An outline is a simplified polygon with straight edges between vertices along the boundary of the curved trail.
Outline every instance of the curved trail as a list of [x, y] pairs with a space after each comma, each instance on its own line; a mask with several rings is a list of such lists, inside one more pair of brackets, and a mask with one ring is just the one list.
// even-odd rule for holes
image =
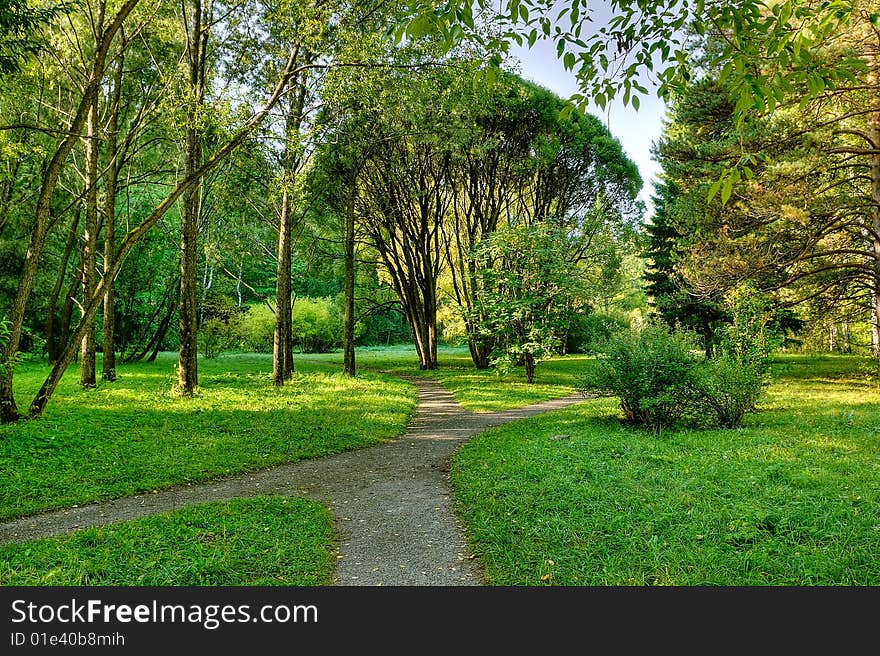
[[70, 508], [0, 523], [0, 543], [62, 534], [85, 527], [97, 526], [175, 509], [194, 504], [257, 495], [294, 495], [312, 498], [327, 504], [334, 516], [339, 537], [336, 585], [480, 585], [482, 573], [478, 565], [468, 554], [463, 534], [453, 509], [447, 477], [449, 459], [462, 442], [488, 428], [581, 402], [584, 397], [575, 395], [513, 410], [490, 413], [466, 412], [440, 384], [428, 378], [404, 377], [418, 388], [418, 406], [405, 434], [390, 442], [317, 459], [305, 460], [215, 481], [169, 488], [154, 494], [142, 494], [76, 508]]

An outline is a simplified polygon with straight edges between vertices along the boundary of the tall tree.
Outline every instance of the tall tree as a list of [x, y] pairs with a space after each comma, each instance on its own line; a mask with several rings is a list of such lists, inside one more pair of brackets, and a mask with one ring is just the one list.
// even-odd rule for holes
[[[454, 221], [447, 222], [448, 257], [454, 295], [465, 319], [472, 359], [478, 368], [485, 368], [494, 345], [490, 334], [477, 329], [487, 320], [480, 313], [481, 280], [472, 257], [481, 241], [500, 227], [524, 221], [532, 226], [549, 220], [588, 238], [597, 237], [606, 220], [622, 225], [637, 222], [641, 209], [635, 200], [642, 183], [635, 165], [625, 156], [618, 142], [594, 116], [563, 115], [565, 103], [555, 94], [508, 74], [487, 90], [464, 101], [458, 111], [469, 120], [462, 121], [466, 138], [456, 141], [454, 160], [462, 164], [455, 172], [458, 192], [453, 207]], [[590, 251], [587, 238], [581, 260]]]
[[[293, 230], [297, 212], [294, 207], [297, 176], [302, 165], [302, 136], [301, 132], [308, 91], [308, 74], [304, 71], [302, 75], [292, 80], [284, 110], [284, 144], [280, 179], [282, 196], [278, 216], [278, 234], [275, 325], [273, 340], [273, 385], [280, 386], [294, 373], [292, 321], [292, 285], [291, 275]], [[303, 53], [304, 60], [310, 60], [308, 53]]]
[[408, 139], [404, 137], [390, 140], [375, 150], [363, 169], [358, 206], [372, 244], [378, 253], [410, 325], [421, 370], [437, 369], [437, 340], [438, 281], [444, 260], [442, 224], [452, 201], [449, 168], [450, 155], [446, 144], [437, 139]]
[[[198, 178], [194, 184], [187, 186], [182, 199], [180, 250], [180, 287], [178, 335], [179, 339], [178, 376], [177, 391], [184, 396], [191, 396], [198, 384], [198, 237], [201, 210], [201, 186]], [[181, 4], [182, 17], [186, 34], [186, 62], [188, 75], [186, 93], [186, 122], [184, 142], [184, 176], [191, 179], [203, 164], [203, 130], [208, 69], [208, 49], [212, 25], [213, 0], [184, 0]]]
[[[98, 208], [98, 190], [99, 174], [98, 167], [99, 141], [98, 120], [99, 94], [95, 93], [92, 98], [86, 121], [85, 150], [84, 156], [85, 164], [85, 221], [82, 239], [83, 246], [82, 269], [83, 298], [89, 298], [95, 290], [97, 275], [96, 268], [99, 225]], [[86, 331], [81, 343], [81, 368], [80, 383], [82, 387], [88, 388], [96, 386], [96, 355], [94, 326]]]
[[486, 319], [481, 315], [476, 300], [482, 291], [479, 287], [481, 280], [474, 255], [482, 239], [489, 236], [510, 218], [517, 193], [528, 184], [529, 168], [527, 163], [531, 156], [535, 138], [542, 120], [537, 99], [542, 93], [513, 76], [505, 75], [499, 84], [483, 88], [489, 93], [474, 93], [466, 88], [459, 91], [463, 110], [473, 120], [462, 123], [462, 139], [453, 160], [454, 174], [459, 191], [455, 194], [451, 220], [444, 224], [448, 246], [446, 256], [452, 282], [452, 293], [464, 319], [472, 361], [479, 370], [490, 367], [490, 357], [495, 345], [490, 334], [479, 329]]
[[[120, 165], [120, 159], [123, 153], [119, 142], [120, 120], [127, 44], [124, 30], [122, 30], [120, 47], [111, 89], [106, 144], [107, 158], [103, 215], [104, 242], [103, 247], [103, 273], [105, 277], [109, 271], [115, 249], [116, 217], [116, 197], [118, 188]], [[113, 382], [117, 379], [116, 368], [115, 321], [116, 305], [114, 280], [107, 280], [103, 305], [102, 346], [102, 381]]]
[[[30, 234], [29, 244], [10, 313], [10, 334], [0, 357], [3, 363], [13, 363], [19, 348], [26, 308], [31, 294], [49, 226], [52, 199], [66, 159], [77, 142], [104, 75], [107, 55], [114, 40], [124, 21], [140, 0], [126, 0], [95, 36], [95, 45], [82, 94], [78, 101], [65, 135], [57, 145], [43, 173]], [[13, 392], [13, 367], [7, 365], [0, 380], [0, 421], [15, 421], [19, 415]]]
[[[726, 121], [714, 122], [724, 128], [722, 136], [707, 131], [705, 120], [682, 121], [679, 133], [689, 136], [692, 145], [665, 159], [681, 170], [688, 154], [712, 154], [714, 171], [703, 168], [702, 188], [720, 192], [721, 200], [699, 220], [679, 226], [696, 240], [683, 269], [691, 284], [707, 297], [725, 291], [744, 279], [756, 280], [762, 289], [773, 291], [788, 307], [823, 298], [828, 305], [856, 308], [876, 325], [880, 254], [880, 161], [876, 147], [880, 133], [880, 81], [877, 76], [880, 37], [873, 25], [869, 2], [850, 15], [846, 27], [813, 48], [810, 57], [820, 70], [848, 70], [849, 82], [828, 87], [809, 76], [777, 99], [774, 112], [760, 120], [736, 122], [734, 102], [727, 87], [710, 78], [695, 84], [679, 104], [698, 115], [707, 89], [726, 102]], [[758, 154], [740, 175], [735, 165], [742, 160], [744, 151]], [[734, 172], [722, 181], [718, 179], [719, 169], [728, 167]]]

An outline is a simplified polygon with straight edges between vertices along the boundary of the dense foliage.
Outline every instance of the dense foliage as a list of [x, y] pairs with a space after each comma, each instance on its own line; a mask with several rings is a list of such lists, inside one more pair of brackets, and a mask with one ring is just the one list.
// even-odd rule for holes
[[772, 343], [770, 321], [771, 317], [761, 297], [752, 290], [740, 288], [725, 303], [733, 321], [724, 330], [715, 357], [710, 359], [696, 352], [697, 340], [695, 334], [680, 327], [672, 329], [664, 324], [655, 322], [611, 338], [602, 354], [580, 382], [582, 392], [617, 396], [626, 421], [656, 429], [683, 426], [736, 428], [741, 425], [747, 413], [755, 411], [768, 381], [770, 354]]

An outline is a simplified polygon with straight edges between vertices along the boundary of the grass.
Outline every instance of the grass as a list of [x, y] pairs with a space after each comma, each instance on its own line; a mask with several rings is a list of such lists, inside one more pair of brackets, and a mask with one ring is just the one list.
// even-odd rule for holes
[[335, 562], [332, 524], [329, 512], [318, 503], [298, 498], [257, 497], [192, 506], [184, 509], [97, 528], [86, 529], [60, 537], [0, 545], [0, 585], [64, 585], [85, 586], [108, 585], [165, 586], [228, 585], [280, 585], [289, 586], [326, 585], [330, 583]]
[[[742, 429], [651, 433], [621, 424], [615, 400], [603, 399], [491, 430], [468, 443], [456, 454], [450, 474], [471, 547], [485, 564], [488, 582], [501, 585], [879, 585], [880, 571], [880, 397], [871, 378], [872, 362], [850, 357], [777, 357], [768, 399]], [[401, 434], [415, 404], [413, 387], [375, 370], [419, 374], [412, 348], [359, 349], [360, 378], [352, 380], [337, 374], [341, 354], [298, 356], [295, 380], [281, 390], [270, 386], [271, 361], [266, 355], [228, 356], [201, 363], [201, 386], [195, 399], [172, 397], [174, 355], [163, 355], [157, 363], [122, 366], [120, 382], [81, 392], [72, 369], [41, 420], [0, 427], [0, 519], [227, 475], [369, 445]], [[56, 538], [0, 546], [0, 585], [322, 585], [333, 575], [332, 530], [328, 512], [316, 503], [298, 499], [260, 498], [202, 505]], [[468, 410], [492, 412], [569, 394], [589, 359], [575, 355], [541, 364], [536, 385], [527, 385], [520, 373], [506, 376], [474, 371], [466, 349], [441, 349], [439, 370], [426, 373], [450, 388]], [[46, 368], [25, 363], [17, 376], [23, 398], [38, 386]]]
[[[113, 498], [180, 484], [191, 483], [366, 446], [402, 434], [416, 403], [413, 386], [396, 378], [366, 372], [354, 380], [341, 375], [337, 366], [319, 358], [301, 356], [296, 362], [298, 370], [292, 381], [281, 389], [271, 386], [271, 357], [258, 355], [230, 356], [201, 361], [199, 393], [190, 400], [171, 395], [176, 360], [173, 354], [163, 354], [155, 363], [120, 366], [119, 381], [86, 391], [79, 389], [76, 368], [71, 368], [42, 418], [0, 427], [0, 520]], [[16, 376], [20, 397], [29, 399], [46, 373], [45, 365], [23, 364]]]
[[[528, 385], [522, 367], [512, 373], [501, 375], [492, 370], [478, 371], [474, 367], [467, 347], [440, 347], [438, 351], [439, 369], [431, 371], [419, 371], [416, 353], [413, 347], [385, 347], [373, 349], [365, 348], [357, 351], [358, 366], [364, 369], [380, 369], [407, 374], [428, 376], [443, 384], [466, 410], [477, 412], [491, 412], [516, 408], [552, 399], [566, 396], [575, 391], [575, 383], [590, 359], [587, 355], [575, 355], [555, 358], [539, 364], [536, 371], [536, 382]], [[328, 356], [341, 362], [341, 357]]]
[[879, 585], [880, 577], [880, 397], [868, 373], [874, 364], [859, 358], [783, 356], [774, 361], [775, 380], [762, 407], [741, 429], [671, 432], [658, 435], [621, 424], [615, 399], [592, 400], [567, 409], [494, 429], [467, 443], [455, 457], [451, 473], [455, 497], [472, 549], [485, 564], [488, 582], [499, 585]]

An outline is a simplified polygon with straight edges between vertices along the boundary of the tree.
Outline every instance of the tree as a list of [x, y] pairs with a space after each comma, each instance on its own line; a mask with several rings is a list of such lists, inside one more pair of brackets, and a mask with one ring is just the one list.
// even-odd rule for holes
[[582, 285], [584, 280], [577, 268], [575, 260], [579, 245], [566, 230], [549, 221], [532, 225], [521, 223], [503, 227], [484, 237], [474, 255], [482, 280], [478, 304], [481, 331], [499, 345], [493, 356], [496, 364], [511, 366], [521, 360], [524, 365], [528, 383], [534, 383], [536, 364], [559, 351], [560, 335], [566, 332], [570, 324], [575, 299], [583, 295]]
[[444, 264], [445, 237], [443, 224], [452, 206], [455, 189], [452, 173], [453, 132], [455, 128], [457, 111], [453, 94], [458, 70], [450, 69], [435, 70], [431, 75], [415, 75], [405, 69], [392, 71], [386, 75], [384, 96], [376, 114], [373, 144], [360, 170], [356, 209], [371, 245], [376, 251], [410, 325], [421, 369], [435, 369], [437, 365], [437, 340], [438, 281]]
[[[185, 59], [187, 71], [185, 94], [184, 176], [189, 179], [203, 164], [205, 100], [208, 89], [208, 58], [214, 6], [213, 0], [187, 0], [181, 3], [182, 19], [186, 35]], [[202, 199], [200, 178], [185, 189], [182, 196], [180, 251], [180, 287], [178, 335], [179, 347], [177, 392], [190, 397], [198, 383], [198, 298], [197, 294], [198, 236]]]
[[53, 20], [64, 8], [60, 5], [33, 7], [25, 0], [6, 0], [0, 7], [0, 75], [20, 72], [22, 63], [28, 56], [39, 53], [44, 46], [39, 37], [41, 28]]
[[[744, 280], [752, 280], [762, 290], [772, 292], [783, 307], [796, 307], [806, 302], [846, 311], [851, 316], [876, 317], [880, 254], [880, 157], [874, 147], [880, 137], [880, 101], [877, 73], [880, 42], [864, 5], [840, 32], [812, 49], [811, 60], [826, 69], [846, 68], [855, 52], [863, 63], [850, 69], [850, 81], [814, 94], [816, 83], [805, 80], [778, 99], [774, 112], [766, 117], [737, 121], [734, 101], [728, 85], [720, 83], [718, 71], [711, 69], [678, 100], [673, 130], [658, 147], [665, 168], [671, 168], [676, 182], [686, 181], [702, 200], [703, 213], [675, 211], [677, 230], [690, 236], [690, 252], [679, 268], [690, 284], [704, 299], [721, 296]], [[742, 176], [734, 168], [744, 151], [757, 154]], [[720, 191], [721, 203], [705, 203], [705, 199]], [[721, 184], [724, 169], [735, 170]]]
[[319, 146], [315, 164], [309, 175], [309, 194], [316, 212], [321, 213], [327, 207], [322, 223], [341, 236], [343, 255], [343, 373], [348, 376], [356, 376], [355, 336], [357, 316], [356, 311], [356, 295], [358, 224], [355, 208], [362, 157], [369, 148], [369, 138], [365, 133], [365, 126], [356, 119], [364, 117], [355, 111], [350, 114], [344, 113], [345, 119], [339, 120], [324, 112], [318, 120], [333, 136]]
[[451, 277], [451, 290], [465, 324], [471, 357], [477, 369], [486, 369], [494, 346], [491, 336], [480, 331], [480, 324], [486, 319], [480, 315], [476, 305], [481, 279], [473, 256], [480, 242], [509, 220], [517, 194], [528, 184], [531, 172], [528, 164], [537, 135], [543, 132], [546, 115], [542, 106], [550, 94], [511, 75], [503, 75], [497, 83], [474, 89], [473, 85], [457, 91], [462, 113], [470, 120], [463, 121], [452, 164], [458, 192], [454, 196], [450, 220], [444, 224], [447, 246], [445, 254]]
[[[17, 355], [21, 337], [26, 308], [30, 297], [49, 226], [51, 201], [65, 161], [76, 143], [92, 106], [104, 74], [107, 54], [124, 21], [137, 4], [139, 0], [126, 0], [117, 11], [96, 34], [94, 53], [83, 90], [64, 138], [58, 143], [42, 177], [29, 243], [16, 294], [10, 312], [10, 335], [0, 359], [4, 363], [11, 363]], [[15, 421], [18, 417], [18, 410], [15, 402], [13, 388], [13, 368], [7, 365], [0, 383], [0, 421]], [[82, 339], [85, 331], [76, 339]]]
[[687, 284], [676, 268], [679, 262], [687, 253], [685, 235], [677, 228], [672, 214], [675, 210], [676, 186], [673, 181], [656, 184], [656, 194], [653, 199], [655, 210], [650, 222], [645, 228], [648, 238], [648, 248], [645, 254], [649, 264], [644, 276], [647, 291], [661, 318], [672, 328], [679, 324], [700, 334], [707, 359], [711, 359], [714, 354], [717, 327], [722, 318], [722, 312], [717, 301], [710, 299], [705, 300]]
[[410, 324], [419, 359], [420, 370], [435, 369], [437, 365], [437, 285], [443, 262], [442, 223], [451, 203], [449, 176], [449, 158], [446, 146], [439, 138], [420, 139], [392, 138], [376, 149], [365, 163], [361, 179], [361, 192], [356, 202], [373, 246], [379, 255]]
[[646, 287], [662, 319], [671, 327], [679, 325], [693, 330], [700, 335], [707, 358], [712, 358], [717, 340], [716, 331], [724, 316], [721, 306], [723, 292], [708, 294], [698, 291], [688, 284], [678, 266], [698, 242], [700, 233], [694, 226], [712, 223], [722, 209], [719, 203], [706, 203], [707, 191], [721, 173], [738, 135], [733, 129], [733, 106], [726, 89], [711, 78], [694, 84], [672, 104], [663, 136], [653, 149], [655, 158], [663, 168], [663, 181], [656, 185], [654, 201], [655, 211], [650, 223], [645, 228], [649, 242], [646, 256], [650, 263], [645, 275]]
[[[871, 1], [845, 0], [818, 3], [807, 0], [784, 0], [772, 3], [761, 0], [744, 0], [734, 4], [720, 0], [636, 2], [629, 0], [609, 0], [607, 11], [595, 12], [593, 0], [575, 0], [561, 4], [544, 0], [506, 0], [499, 4], [484, 0], [452, 0], [439, 4], [433, 0], [409, 0], [406, 19], [390, 24], [387, 32], [398, 40], [418, 40], [429, 35], [449, 48], [467, 39], [487, 44], [489, 52], [506, 53], [512, 43], [533, 45], [540, 40], [552, 40], [566, 69], [575, 72], [582, 91], [571, 98], [582, 107], [590, 100], [602, 108], [618, 96], [638, 110], [640, 96], [650, 92], [638, 79], [654, 78], [661, 96], [684, 90], [694, 77], [694, 70], [706, 64], [719, 70], [722, 83], [729, 83], [735, 102], [736, 119], [772, 112], [794, 86], [806, 86], [810, 97], [816, 97], [840, 83], [852, 81], [852, 70], [864, 70], [865, 61], [846, 52], [842, 63], [829, 66], [815, 57], [814, 45], [833, 43], [855, 18], [880, 23], [880, 15]], [[695, 52], [690, 41], [691, 34], [718, 36], [717, 46], [709, 53]], [[486, 36], [486, 22], [494, 27]], [[500, 65], [500, 55], [492, 59]]]

